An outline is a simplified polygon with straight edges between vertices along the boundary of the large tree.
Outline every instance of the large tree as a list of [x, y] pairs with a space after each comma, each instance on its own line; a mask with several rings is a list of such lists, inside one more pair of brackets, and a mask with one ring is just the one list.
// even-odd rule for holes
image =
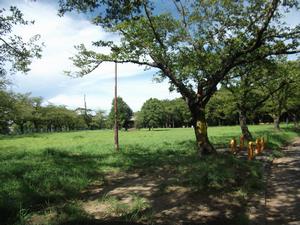
[[279, 68], [276, 60], [262, 60], [254, 64], [244, 65], [234, 68], [231, 72], [231, 77], [228, 81], [224, 81], [226, 87], [232, 94], [233, 98], [233, 102], [238, 112], [239, 118], [239, 122], [241, 129], [243, 135], [246, 140], [252, 140], [252, 135], [248, 128], [247, 123], [250, 115], [254, 115], [254, 113], [261, 109], [264, 104], [270, 97], [284, 89], [287, 84], [288, 86], [288, 80], [282, 72], [278, 72], [280, 68]]
[[[280, 91], [275, 92], [271, 94], [265, 106], [265, 109], [273, 119], [274, 123], [274, 128], [278, 130], [280, 129], [280, 119], [283, 113], [288, 112], [292, 112], [296, 109], [298, 109], [299, 103], [296, 103], [299, 101], [300, 73], [300, 61], [277, 61], [276, 71], [273, 71], [274, 75], [279, 78], [271, 80], [267, 86], [268, 89], [280, 88]], [[295, 102], [295, 98], [297, 99]]]
[[[235, 67], [255, 62], [276, 55], [299, 53], [300, 26], [290, 27], [281, 20], [282, 16], [291, 9], [298, 6], [297, 0], [242, 0], [238, 1], [218, 0], [197, 1], [185, 0], [155, 1], [147, 0], [119, 1], [100, 0], [88, 1], [60, 0], [60, 14], [75, 9], [82, 12], [93, 11], [96, 16], [93, 20], [95, 24], [105, 27], [106, 31], [118, 34], [121, 38], [116, 42], [99, 40], [94, 43], [95, 46], [104, 47], [110, 47], [110, 53], [106, 54], [88, 50], [83, 44], [77, 47], [78, 53], [73, 59], [74, 64], [81, 69], [75, 75], [83, 76], [91, 72], [104, 62], [132, 63], [158, 69], [158, 77], [169, 79], [171, 87], [176, 89], [186, 101], [192, 114], [194, 130], [200, 154], [207, 154], [215, 151], [208, 138], [205, 108], [211, 97], [217, 90], [217, 86]], [[167, 4], [169, 12], [164, 11], [160, 5]]]
[[25, 20], [23, 15], [21, 11], [17, 8], [12, 6], [8, 10], [4, 9], [0, 9], [0, 88], [5, 85], [7, 80], [6, 78], [7, 70], [12, 73], [20, 71], [25, 73], [29, 71], [29, 66], [33, 58], [41, 58], [41, 49], [42, 45], [37, 43], [40, 38], [40, 35], [36, 35], [31, 37], [29, 41], [24, 42], [21, 36], [16, 35], [13, 31], [15, 26], [23, 25], [27, 25], [34, 22]]

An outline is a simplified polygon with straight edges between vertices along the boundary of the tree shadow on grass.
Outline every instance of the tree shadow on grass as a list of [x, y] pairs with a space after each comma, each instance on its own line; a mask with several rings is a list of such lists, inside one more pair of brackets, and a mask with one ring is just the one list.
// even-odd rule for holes
[[89, 184], [91, 180], [95, 181], [102, 182], [104, 174], [99, 169], [99, 164], [107, 155], [78, 154], [54, 148], [47, 148], [39, 153], [32, 153], [22, 152], [6, 154], [1, 155], [0, 178], [1, 183], [0, 192], [0, 224], [8, 224], [13, 223], [19, 218], [21, 210], [32, 211], [39, 210], [52, 204], [58, 204], [64, 202], [68, 199], [76, 198], [85, 187]]
[[[257, 184], [259, 177], [257, 173], [258, 167], [255, 163], [241, 161], [231, 156], [221, 155], [208, 157], [204, 159], [197, 158], [192, 142], [188, 141], [149, 149], [138, 145], [128, 145], [118, 153], [114, 152], [108, 153], [87, 153], [67, 151], [57, 148], [46, 148], [38, 153], [32, 153], [24, 152], [4, 155], [0, 156], [3, 163], [0, 166], [0, 180], [2, 185], [0, 189], [0, 224], [11, 224], [21, 219], [24, 210], [29, 213], [39, 211], [52, 205], [63, 204], [67, 201], [88, 198], [83, 192], [92, 184], [102, 187], [109, 187], [98, 193], [98, 198], [104, 195], [115, 187], [124, 185], [128, 176], [114, 185], [108, 184], [103, 168], [116, 169], [129, 173], [138, 172], [140, 176], [151, 175], [151, 179], [159, 176], [163, 177], [156, 193], [150, 193], [156, 196], [165, 193], [168, 187], [178, 185], [190, 188], [195, 192], [222, 192], [226, 193], [241, 188], [250, 189]], [[171, 206], [175, 196], [163, 199]], [[254, 181], [250, 184], [246, 179]]]
[[[174, 224], [170, 221], [176, 221], [176, 219], [189, 222], [185, 224], [246, 224], [247, 218], [245, 209], [245, 205], [241, 207], [242, 202], [233, 204], [230, 200], [224, 202], [218, 200], [218, 196], [226, 195], [241, 189], [247, 194], [262, 188], [260, 163], [241, 160], [229, 155], [210, 156], [204, 159], [198, 159], [193, 149], [183, 150], [191, 148], [191, 143], [187, 141], [187, 146], [182, 142], [175, 146], [182, 146], [184, 149], [173, 149], [170, 145], [162, 151], [160, 148], [150, 151], [140, 146], [131, 146], [130, 151], [124, 151], [120, 153], [124, 162], [130, 162], [130, 166], [127, 171], [129, 173], [137, 172], [138, 176], [128, 177], [130, 176], [119, 177], [115, 180], [106, 180], [103, 188], [95, 193], [85, 195], [87, 201], [95, 201], [103, 196], [114, 195], [121, 199], [132, 193], [138, 194], [148, 199], [156, 214], [161, 214], [155, 219], [164, 221], [164, 224]], [[218, 216], [209, 216], [203, 219], [205, 222], [198, 223], [187, 216], [193, 212], [202, 211], [201, 204], [205, 204], [209, 205], [208, 211], [219, 212]], [[225, 217], [226, 210], [232, 213], [230, 217]]]

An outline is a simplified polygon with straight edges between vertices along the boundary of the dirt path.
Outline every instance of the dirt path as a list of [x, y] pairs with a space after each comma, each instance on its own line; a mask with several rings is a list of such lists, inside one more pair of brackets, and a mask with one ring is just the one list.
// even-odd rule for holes
[[284, 157], [274, 160], [271, 170], [270, 176], [268, 180], [267, 188], [266, 203], [266, 225], [300, 225], [300, 137], [294, 141], [292, 145], [288, 146], [284, 151], [286, 154]]

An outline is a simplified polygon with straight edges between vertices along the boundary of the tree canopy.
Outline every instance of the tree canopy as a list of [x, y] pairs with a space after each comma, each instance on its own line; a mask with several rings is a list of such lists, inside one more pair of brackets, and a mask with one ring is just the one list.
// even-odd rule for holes
[[158, 127], [162, 127], [163, 125], [163, 119], [165, 115], [164, 114], [164, 109], [161, 103], [158, 99], [154, 98], [150, 98], [144, 103], [141, 109], [140, 116], [142, 119], [144, 126], [148, 128], [149, 130], [152, 128]]
[[12, 6], [8, 9], [0, 9], [0, 87], [5, 85], [6, 81], [7, 68], [10, 68], [9, 72], [13, 73], [17, 71], [20, 71], [25, 73], [29, 71], [29, 66], [33, 58], [41, 58], [42, 44], [38, 44], [39, 38], [40, 40], [40, 35], [35, 35], [28, 40], [30, 41], [24, 42], [21, 36], [14, 34], [13, 29], [15, 26], [22, 25], [28, 25], [35, 22], [25, 20], [23, 14], [18, 8]]
[[288, 112], [294, 116], [296, 116], [295, 111], [299, 106], [297, 99], [299, 100], [300, 76], [300, 61], [290, 61], [282, 60], [277, 62], [276, 70], [272, 71], [274, 75], [278, 79], [272, 79], [267, 86], [267, 89], [281, 89], [277, 91], [270, 94], [270, 97], [264, 106], [264, 108], [273, 119], [274, 121], [274, 129], [280, 129], [280, 119], [283, 113]]
[[107, 54], [89, 50], [83, 45], [77, 46], [78, 54], [73, 57], [73, 62], [79, 69], [75, 75], [84, 76], [97, 68], [104, 62], [132, 63], [158, 69], [157, 75], [159, 79], [169, 79], [171, 89], [175, 89], [183, 96], [189, 107], [193, 120], [198, 147], [200, 153], [209, 153], [215, 151], [208, 138], [205, 111], [206, 106], [212, 96], [217, 90], [217, 85], [225, 79], [230, 79], [230, 72], [238, 66], [247, 65], [273, 56], [300, 53], [300, 25], [292, 27], [288, 25], [282, 20], [283, 16], [293, 8], [298, 8], [298, 2], [293, 0], [280, 1], [274, 0], [229, 1], [225, 0], [216, 1], [212, 0], [206, 1], [170, 0], [169, 11], [162, 10], [159, 6], [162, 1], [107, 1], [103, 0], [95, 1], [84, 1], [60, 0], [61, 14], [75, 9], [82, 12], [93, 11], [96, 15], [93, 22], [106, 28], [108, 32], [117, 33], [120, 37], [120, 41], [115, 42], [104, 40], [95, 40], [94, 45], [100, 47], [109, 47], [111, 51]]
[[[133, 111], [132, 110], [128, 105], [121, 97], [117, 97], [117, 117], [118, 123], [122, 129], [122, 127], [126, 130], [127, 130], [129, 126], [129, 122], [131, 119], [133, 115]], [[108, 117], [109, 119], [110, 127], [113, 127], [114, 125], [115, 118], [114, 103], [114, 98], [112, 101], [112, 105], [111, 110]]]

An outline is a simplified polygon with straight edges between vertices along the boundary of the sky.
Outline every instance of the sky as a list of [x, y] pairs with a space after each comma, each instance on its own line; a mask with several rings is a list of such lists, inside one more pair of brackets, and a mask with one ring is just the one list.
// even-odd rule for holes
[[[19, 73], [11, 77], [13, 85], [10, 87], [14, 92], [25, 93], [31, 92], [33, 96], [40, 96], [44, 98], [46, 103], [52, 103], [58, 105], [64, 105], [71, 109], [84, 106], [83, 99], [85, 93], [88, 108], [95, 110], [101, 109], [109, 112], [114, 94], [114, 63], [104, 63], [96, 70], [92, 73], [82, 78], [71, 78], [65, 75], [63, 71], [69, 70], [76, 71], [76, 69], [69, 58], [75, 55], [76, 52], [74, 46], [83, 43], [89, 48], [93, 48], [91, 45], [92, 41], [103, 40], [112, 40], [117, 41], [118, 37], [105, 32], [101, 27], [93, 25], [84, 15], [80, 15], [73, 13], [69, 13], [60, 18], [57, 14], [58, 10], [58, 0], [0, 0], [0, 8], [6, 8], [11, 5], [16, 5], [23, 13], [26, 20], [35, 20], [34, 25], [18, 27], [15, 29], [15, 33], [21, 36], [26, 40], [36, 34], [41, 34], [41, 41], [45, 44], [42, 54], [42, 58], [33, 60], [30, 71], [26, 75]], [[169, 92], [169, 86], [167, 82], [157, 83], [152, 80], [156, 70], [149, 70], [145, 71], [144, 67], [131, 64], [118, 65], [118, 93], [124, 100], [134, 111], [138, 111], [146, 100], [150, 98], [167, 99], [172, 99], [181, 96], [175, 92]], [[299, 13], [293, 12], [285, 20], [291, 25], [295, 25], [300, 19]]]
[[[104, 63], [96, 70], [92, 73], [82, 78], [70, 78], [63, 73], [67, 70], [76, 71], [76, 69], [69, 58], [75, 55], [76, 51], [73, 46], [83, 43], [88, 47], [92, 48], [91, 43], [97, 40], [118, 40], [118, 37], [112, 35], [105, 32], [101, 27], [93, 25], [84, 16], [76, 14], [67, 14], [61, 18], [57, 14], [58, 8], [57, 1], [44, 1], [16, 0], [6, 1], [0, 0], [0, 8], [15, 4], [23, 13], [26, 20], [35, 20], [34, 25], [19, 27], [15, 29], [15, 33], [21, 36], [26, 40], [36, 34], [41, 34], [41, 40], [46, 45], [43, 47], [42, 58], [33, 60], [30, 67], [31, 71], [26, 75], [19, 73], [11, 77], [13, 85], [10, 87], [14, 92], [25, 93], [31, 92], [33, 96], [40, 96], [44, 98], [46, 103], [52, 103], [58, 105], [64, 105], [72, 109], [83, 106], [84, 93], [86, 95], [87, 107], [94, 110], [102, 109], [109, 112], [114, 94], [114, 63]], [[170, 93], [168, 82], [158, 83], [152, 80], [156, 70], [149, 70], [145, 71], [144, 67], [132, 64], [118, 64], [118, 93], [124, 100], [134, 111], [138, 111], [146, 100], [150, 98], [167, 99], [172, 99], [181, 96], [175, 92]]]

